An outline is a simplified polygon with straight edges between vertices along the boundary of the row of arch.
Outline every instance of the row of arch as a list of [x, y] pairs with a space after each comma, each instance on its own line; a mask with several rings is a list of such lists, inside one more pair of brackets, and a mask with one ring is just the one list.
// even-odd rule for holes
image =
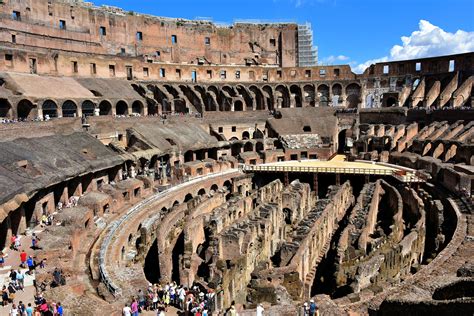
[[200, 112], [207, 111], [240, 111], [271, 110], [279, 108], [325, 106], [345, 106], [349, 108], [357, 108], [361, 101], [361, 87], [359, 83], [352, 82], [345, 85], [341, 83], [323, 83], [319, 84], [289, 85], [280, 84], [275, 86], [267, 85], [261, 86], [253, 85], [245, 86], [241, 84], [234, 86], [227, 85], [221, 86], [211, 85], [207, 86], [199, 85], [173, 85], [169, 84], [157, 85], [149, 85], [148, 89], [154, 93], [154, 98], [163, 112], [187, 112], [191, 110]]
[[141, 115], [145, 114], [144, 102], [138, 100], [132, 101], [130, 107], [129, 102], [123, 100], [116, 101], [114, 104], [108, 100], [103, 100], [98, 103], [89, 100], [85, 100], [80, 103], [70, 100], [66, 100], [61, 103], [50, 99], [41, 102], [36, 104], [27, 99], [23, 99], [17, 102], [15, 108], [8, 99], [2, 98], [0, 101], [0, 118], [27, 120], [34, 119], [41, 115], [43, 118], [47, 116], [51, 118], [62, 117], [71, 117], [101, 115], [99, 116], [112, 115], [124, 115], [137, 114]]

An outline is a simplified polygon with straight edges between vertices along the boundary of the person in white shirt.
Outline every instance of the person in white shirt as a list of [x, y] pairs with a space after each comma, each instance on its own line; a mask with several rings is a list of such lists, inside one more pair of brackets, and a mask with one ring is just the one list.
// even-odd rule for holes
[[13, 303], [12, 308], [10, 310], [9, 316], [19, 316], [19, 311], [17, 307], [16, 308], [16, 304]]
[[264, 309], [262, 304], [259, 304], [257, 307], [256, 311], [256, 315], [259, 316], [263, 316], [264, 314]]
[[125, 306], [122, 311], [122, 315], [125, 316], [131, 316], [131, 309], [128, 304], [125, 304]]

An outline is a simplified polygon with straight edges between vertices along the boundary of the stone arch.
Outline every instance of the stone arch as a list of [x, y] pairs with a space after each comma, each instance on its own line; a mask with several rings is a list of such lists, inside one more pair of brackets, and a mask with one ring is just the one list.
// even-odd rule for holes
[[132, 114], [136, 114], [143, 115], [143, 111], [144, 107], [142, 102], [138, 100], [137, 100], [132, 103]]
[[206, 190], [203, 188], [201, 188], [197, 193], [197, 195], [202, 196], [206, 195]]
[[231, 145], [231, 152], [232, 156], [236, 157], [237, 156], [241, 153], [242, 144], [238, 143], [235, 143]]
[[247, 142], [244, 146], [244, 152], [250, 152], [254, 151], [253, 144], [252, 142]]
[[187, 202], [193, 199], [194, 198], [192, 194], [190, 193], [186, 194], [186, 195], [183, 201], [186, 202]]
[[290, 88], [290, 92], [293, 97], [295, 101], [295, 107], [302, 107], [303, 100], [302, 99], [302, 94], [301, 87], [297, 85], [291, 85]]
[[58, 108], [57, 103], [51, 100], [45, 100], [42, 105], [43, 115], [44, 118], [47, 115], [52, 118], [58, 116]]
[[158, 109], [158, 105], [155, 101], [147, 99], [147, 109], [148, 115], [155, 115], [159, 113]]
[[251, 86], [250, 85], [249, 90], [254, 96], [254, 98], [256, 105], [256, 110], [265, 110], [265, 106], [264, 97], [261, 90], [255, 86]]
[[95, 109], [95, 105], [92, 101], [88, 100], [84, 100], [81, 107], [82, 109], [82, 115], [89, 116], [93, 116], [94, 114]]
[[288, 226], [289, 225], [292, 223], [292, 212], [293, 214], [292, 210], [288, 208], [284, 208], [283, 211], [285, 222]]
[[219, 191], [217, 190], [219, 189], [217, 184], [213, 184], [210, 188], [210, 190], [211, 190], [215, 192]]
[[77, 115], [77, 107], [76, 103], [70, 100], [66, 100], [62, 105], [62, 116], [65, 117], [76, 117]]
[[306, 103], [310, 105], [308, 106], [314, 107], [315, 105], [315, 89], [314, 85], [313, 85], [308, 84], [303, 87], [304, 99]]
[[287, 87], [282, 85], [278, 85], [275, 90], [275, 91], [277, 102], [277, 103], [281, 105], [278, 107], [285, 108], [289, 108], [290, 106], [290, 97], [289, 92]]
[[244, 131], [242, 134], [242, 140], [246, 140], [250, 139], [250, 135], [248, 131]]
[[184, 160], [185, 162], [189, 162], [194, 161], [194, 152], [191, 150], [189, 150], [185, 152], [184, 156]]
[[234, 111], [243, 111], [243, 102], [240, 100], [236, 100], [234, 103]]
[[319, 106], [328, 106], [329, 104], [329, 89], [328, 85], [324, 84], [320, 84], [317, 89], [319, 101]]
[[116, 103], [116, 115], [123, 115], [127, 116], [129, 113], [128, 105], [125, 101], [121, 100]]
[[267, 86], [263, 86], [262, 90], [266, 96], [265, 95], [263, 96], [267, 98], [266, 99], [267, 106], [269, 110], [273, 110], [275, 108], [274, 99], [273, 90], [271, 86], [265, 85]]
[[110, 102], [106, 100], [103, 100], [99, 105], [99, 114], [100, 116], [111, 115], [112, 113], [112, 106]]
[[13, 117], [12, 112], [12, 107], [10, 103], [7, 99], [2, 98], [1, 100], [0, 98], [0, 117], [3, 118], [11, 119]]
[[223, 187], [225, 187], [230, 191], [232, 191], [232, 185], [231, 181], [227, 180], [226, 180], [223, 185]]
[[23, 99], [18, 103], [17, 108], [17, 113], [18, 119], [23, 120], [29, 120], [33, 119], [36, 115], [35, 106], [32, 102], [26, 99]]
[[[343, 93], [342, 85], [339, 83], [335, 83], [334, 85], [333, 83], [332, 89], [331, 87], [333, 99], [332, 98], [333, 103], [333, 106], [339, 106], [339, 105], [342, 101], [342, 91]], [[337, 103], [336, 101], [337, 98]], [[337, 104], [334, 104], [335, 103]]]
[[359, 84], [355, 83], [351, 83], [346, 87], [347, 103], [347, 107], [350, 108], [358, 108], [360, 101], [360, 96], [361, 88]]

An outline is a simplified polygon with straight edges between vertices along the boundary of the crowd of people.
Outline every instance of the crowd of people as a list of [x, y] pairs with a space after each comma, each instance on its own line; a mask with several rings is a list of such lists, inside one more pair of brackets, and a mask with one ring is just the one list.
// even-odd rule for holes
[[126, 304], [122, 311], [123, 316], [136, 316], [143, 311], [155, 311], [158, 316], [164, 316], [170, 306], [172, 306], [183, 311], [185, 316], [208, 316], [213, 307], [213, 300], [215, 293], [211, 290], [205, 291], [198, 286], [194, 286], [190, 288], [175, 284], [177, 282], [171, 282], [164, 285], [150, 283], [146, 291], [139, 290], [136, 296], [132, 298], [130, 304]]

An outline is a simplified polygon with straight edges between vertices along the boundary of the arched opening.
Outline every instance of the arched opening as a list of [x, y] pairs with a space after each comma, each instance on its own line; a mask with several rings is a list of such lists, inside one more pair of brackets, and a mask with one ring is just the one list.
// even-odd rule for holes
[[347, 102], [347, 107], [350, 108], [358, 108], [358, 107], [360, 100], [360, 91], [361, 89], [359, 85], [355, 83], [351, 83], [353, 84], [349, 84], [346, 88]]
[[148, 281], [153, 284], [159, 283], [161, 276], [159, 260], [159, 254], [157, 240], [156, 238], [149, 250], [145, 259], [144, 270], [145, 276]]
[[46, 117], [47, 116], [51, 118], [59, 116], [58, 115], [58, 109], [57, 105], [54, 101], [50, 100], [45, 100], [42, 106], [43, 112], [43, 117]]
[[347, 130], [342, 130], [338, 135], [338, 154], [342, 154], [345, 152], [346, 144], [346, 134]]
[[172, 281], [174, 281], [178, 284], [180, 284], [180, 274], [181, 262], [180, 258], [184, 253], [185, 247], [185, 243], [184, 232], [181, 232], [172, 251]]
[[284, 208], [283, 211], [285, 222], [287, 225], [291, 225], [292, 221], [292, 213], [291, 209], [287, 208]]
[[193, 151], [189, 150], [190, 151], [185, 152], [184, 157], [185, 162], [189, 162], [194, 161], [194, 156]]
[[249, 89], [253, 95], [256, 103], [256, 110], [265, 110], [265, 104], [263, 95], [261, 91], [257, 87], [253, 86], [252, 85]]
[[126, 102], [124, 101], [119, 101], [116, 105], [116, 115], [128, 115], [128, 106]]
[[248, 131], [244, 131], [242, 134], [242, 140], [248, 140], [250, 137], [250, 135]]
[[226, 180], [223, 185], [223, 187], [227, 188], [228, 191], [232, 191], [232, 185], [230, 181], [228, 180]]
[[64, 102], [62, 106], [62, 116], [65, 117], [76, 117], [77, 115], [77, 105], [72, 101], [68, 100]]
[[287, 88], [284, 86], [280, 85], [276, 87], [276, 94], [277, 104], [279, 104], [281, 108], [289, 108], [290, 106], [290, 101], [289, 92]]
[[273, 92], [272, 88], [269, 86], [265, 86], [261, 89], [264, 91], [264, 96], [266, 99], [268, 110], [272, 110], [275, 108]]
[[317, 92], [318, 90], [319, 106], [320, 106], [324, 107], [329, 105], [329, 88], [327, 85], [323, 84], [319, 86], [318, 87]]
[[94, 115], [95, 105], [92, 101], [87, 100], [82, 103], [82, 115], [88, 116], [92, 116]]
[[386, 102], [386, 106], [389, 107], [395, 106], [397, 102], [397, 99], [393, 97], [389, 97]]
[[216, 192], [218, 191], [218, 187], [217, 184], [213, 184], [210, 189], [211, 191]]
[[315, 105], [315, 87], [312, 85], [305, 85], [303, 89], [305, 102], [309, 104], [309, 106], [314, 107]]
[[134, 101], [132, 105], [132, 114], [137, 115], [142, 115], [143, 113], [143, 103], [137, 100], [138, 101]]
[[185, 196], [184, 201], [185, 202], [187, 202], [193, 199], [193, 197], [191, 193], [189, 193]]
[[243, 105], [242, 101], [238, 100], [236, 100], [234, 104], [234, 111], [243, 111]]
[[339, 106], [342, 101], [342, 85], [337, 83], [332, 86], [332, 100], [333, 106]]
[[99, 104], [99, 114], [100, 116], [111, 115], [112, 113], [112, 107], [111, 103], [105, 100]]
[[34, 105], [28, 100], [22, 100], [18, 103], [17, 110], [18, 120], [30, 120], [34, 118], [35, 114], [33, 110], [34, 110]]
[[251, 142], [247, 142], [244, 146], [244, 152], [252, 152], [253, 150], [253, 144]]
[[256, 145], [255, 151], [259, 152], [263, 152], [264, 150], [264, 146], [262, 142], [257, 142]]
[[203, 188], [202, 188], [198, 191], [198, 195], [200, 196], [204, 196], [206, 193], [205, 189]]
[[147, 107], [148, 115], [154, 115], [158, 114], [158, 108], [157, 104], [153, 102], [148, 100], [147, 103]]
[[3, 118], [11, 119], [12, 117], [12, 109], [11, 105], [8, 101], [7, 99], [0, 99], [0, 117]]
[[189, 110], [186, 106], [186, 102], [184, 100], [180, 99], [176, 99], [174, 100], [175, 108], [175, 112], [180, 113], [188, 113], [189, 111]]
[[236, 157], [237, 156], [241, 153], [241, 151], [242, 145], [238, 143], [233, 143], [235, 144], [232, 144], [231, 148], [231, 152], [232, 156]]
[[302, 107], [302, 94], [301, 89], [300, 87], [296, 85], [292, 85], [291, 87], [290, 85], [290, 90], [291, 94], [295, 101], [295, 107]]

